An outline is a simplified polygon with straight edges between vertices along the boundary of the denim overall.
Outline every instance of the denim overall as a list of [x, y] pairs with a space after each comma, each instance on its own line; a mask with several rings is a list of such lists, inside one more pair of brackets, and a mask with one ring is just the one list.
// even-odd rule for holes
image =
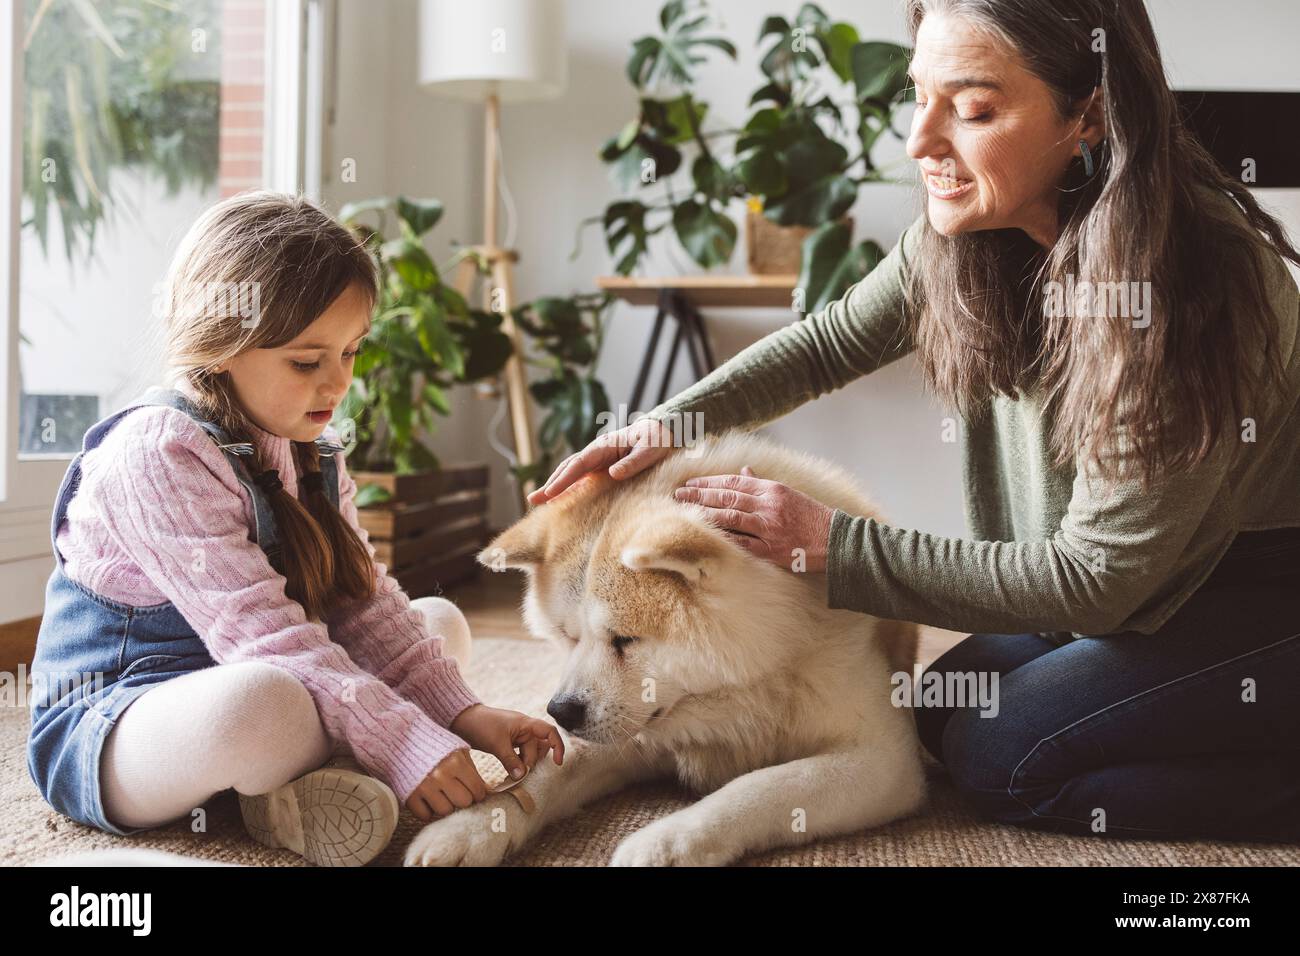
[[[116, 720], [137, 697], [165, 680], [216, 665], [199, 636], [171, 602], [135, 608], [109, 599], [68, 578], [55, 536], [81, 481], [81, 457], [98, 446], [123, 416], [140, 407], [165, 405], [188, 414], [221, 447], [236, 476], [251, 496], [256, 523], [249, 536], [264, 550], [274, 570], [282, 572], [280, 544], [270, 503], [240, 457], [252, 453], [252, 445], [232, 442], [218, 425], [205, 420], [181, 392], [155, 386], [118, 412], [97, 422], [85, 433], [82, 451], [72, 460], [60, 486], [53, 511], [51, 541], [56, 564], [47, 585], [43, 615], [32, 665], [31, 726], [27, 750], [28, 771], [45, 800], [57, 811], [77, 821], [117, 835], [128, 835], [147, 828], [122, 829], [107, 820], [102, 806], [99, 771], [102, 747]], [[337, 452], [343, 449], [322, 437], [317, 439], [324, 490], [332, 503], [338, 507]]]

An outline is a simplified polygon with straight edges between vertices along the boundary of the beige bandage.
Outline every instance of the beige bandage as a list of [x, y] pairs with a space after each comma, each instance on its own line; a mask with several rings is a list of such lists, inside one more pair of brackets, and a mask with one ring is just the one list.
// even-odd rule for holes
[[497, 793], [508, 792], [514, 797], [526, 814], [533, 814], [536, 808], [533, 799], [524, 789], [517, 789], [522, 782], [527, 778], [531, 768], [527, 768], [523, 776], [517, 779], [509, 778], [491, 789], [490, 793]]

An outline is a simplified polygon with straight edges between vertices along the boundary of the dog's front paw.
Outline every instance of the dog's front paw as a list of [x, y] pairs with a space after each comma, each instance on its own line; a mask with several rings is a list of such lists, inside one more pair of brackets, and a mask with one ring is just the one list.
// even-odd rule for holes
[[674, 814], [657, 821], [627, 837], [617, 847], [610, 861], [611, 866], [719, 866], [729, 864], [738, 854], [734, 848], [711, 836], [707, 832], [685, 820], [676, 819], [681, 814]]
[[503, 860], [511, 848], [509, 826], [513, 821], [506, 814], [506, 807], [503, 802], [490, 798], [473, 806], [459, 809], [447, 816], [426, 825], [411, 842], [404, 856], [404, 866], [495, 866]]

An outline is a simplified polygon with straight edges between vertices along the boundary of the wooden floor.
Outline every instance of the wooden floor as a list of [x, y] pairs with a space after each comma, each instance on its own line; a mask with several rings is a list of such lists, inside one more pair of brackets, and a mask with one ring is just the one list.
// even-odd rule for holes
[[495, 637], [531, 638], [523, 624], [521, 608], [526, 573], [516, 570], [496, 571], [481, 569], [475, 581], [450, 588], [442, 595], [455, 603], [465, 615], [470, 625], [471, 634]]
[[[497, 572], [486, 569], [480, 571], [475, 581], [448, 589], [443, 596], [453, 601], [465, 615], [469, 623], [472, 635], [531, 639], [523, 623], [520, 609], [526, 577], [523, 571], [510, 570]], [[922, 627], [919, 659], [925, 666], [967, 635], [930, 627]]]

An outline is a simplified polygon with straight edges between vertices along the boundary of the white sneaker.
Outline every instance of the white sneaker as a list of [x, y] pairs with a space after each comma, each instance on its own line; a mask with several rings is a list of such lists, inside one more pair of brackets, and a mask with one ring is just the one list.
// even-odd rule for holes
[[387, 784], [365, 772], [352, 757], [342, 756], [269, 792], [256, 795], [238, 794], [242, 815], [248, 834], [268, 847], [290, 849], [317, 866], [363, 866], [384, 850], [390, 841], [397, 824], [400, 808], [395, 794]]

